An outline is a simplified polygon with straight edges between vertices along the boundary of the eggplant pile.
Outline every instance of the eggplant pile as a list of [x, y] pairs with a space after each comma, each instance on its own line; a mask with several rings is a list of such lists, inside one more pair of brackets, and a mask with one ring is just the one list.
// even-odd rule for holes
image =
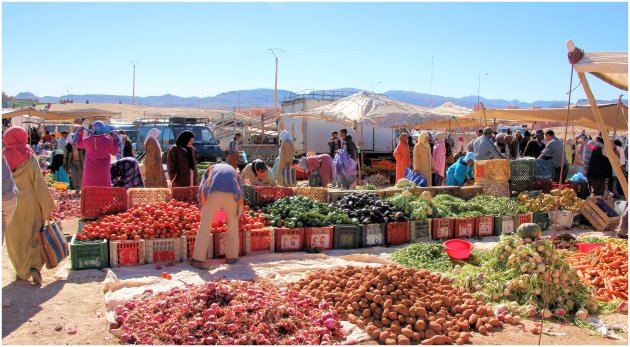
[[330, 207], [338, 209], [347, 214], [352, 218], [357, 218], [361, 224], [382, 223], [399, 222], [408, 221], [408, 216], [402, 211], [398, 209], [390, 203], [381, 199], [372, 193], [354, 192], [343, 197]]

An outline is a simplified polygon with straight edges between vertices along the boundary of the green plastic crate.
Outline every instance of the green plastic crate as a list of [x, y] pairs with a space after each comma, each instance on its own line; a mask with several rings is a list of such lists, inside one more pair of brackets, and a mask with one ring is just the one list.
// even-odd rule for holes
[[495, 235], [510, 234], [514, 233], [516, 231], [516, 227], [517, 221], [516, 216], [512, 215], [507, 215], [505, 216], [495, 216], [494, 223]]
[[542, 231], [546, 230], [549, 226], [549, 222], [548, 213], [546, 212], [537, 212], [533, 213], [533, 223], [538, 224]]
[[70, 246], [71, 269], [75, 270], [88, 269], [101, 269], [109, 266], [109, 256], [108, 243], [106, 239], [89, 241], [80, 241], [76, 240], [76, 236], [73, 236], [69, 246]]

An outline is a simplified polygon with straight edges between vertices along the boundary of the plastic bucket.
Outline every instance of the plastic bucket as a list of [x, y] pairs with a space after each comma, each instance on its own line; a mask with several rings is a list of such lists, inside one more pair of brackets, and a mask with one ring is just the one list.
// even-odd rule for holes
[[222, 209], [219, 209], [216, 213], [213, 222], [220, 222], [228, 219], [227, 218], [227, 217], [224, 210]]
[[448, 256], [454, 259], [465, 259], [469, 257], [471, 252], [474, 248], [473, 244], [467, 241], [463, 240], [449, 240], [444, 243], [444, 246]]
[[583, 253], [587, 253], [597, 248], [605, 246], [604, 244], [584, 243], [577, 243], [577, 246], [580, 252]]

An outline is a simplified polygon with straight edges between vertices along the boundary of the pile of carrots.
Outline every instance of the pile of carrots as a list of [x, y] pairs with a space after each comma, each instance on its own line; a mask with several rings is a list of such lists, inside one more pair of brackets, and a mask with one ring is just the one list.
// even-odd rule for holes
[[575, 269], [577, 274], [583, 282], [594, 287], [596, 291], [596, 299], [602, 301], [610, 301], [614, 299], [628, 300], [628, 252], [617, 245], [609, 243], [604, 247], [600, 247], [595, 249], [588, 253], [577, 253], [568, 257], [567, 260]]
[[373, 161], [371, 164], [372, 167], [379, 169], [385, 169], [389, 170], [394, 169], [396, 168], [395, 163], [387, 160], [380, 160], [378, 161]]

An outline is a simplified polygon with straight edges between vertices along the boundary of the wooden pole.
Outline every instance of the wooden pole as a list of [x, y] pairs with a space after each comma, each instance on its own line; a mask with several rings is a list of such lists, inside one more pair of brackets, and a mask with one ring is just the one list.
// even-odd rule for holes
[[628, 181], [624, 179], [625, 177], [619, 163], [619, 158], [613, 153], [613, 144], [608, 135], [608, 130], [605, 124], [602, 116], [597, 105], [596, 99], [593, 95], [584, 72], [577, 72], [589, 101], [593, 114], [603, 138], [605, 146], [604, 147], [605, 151], [614, 171], [618, 178], [624, 192], [624, 196], [628, 197]]

